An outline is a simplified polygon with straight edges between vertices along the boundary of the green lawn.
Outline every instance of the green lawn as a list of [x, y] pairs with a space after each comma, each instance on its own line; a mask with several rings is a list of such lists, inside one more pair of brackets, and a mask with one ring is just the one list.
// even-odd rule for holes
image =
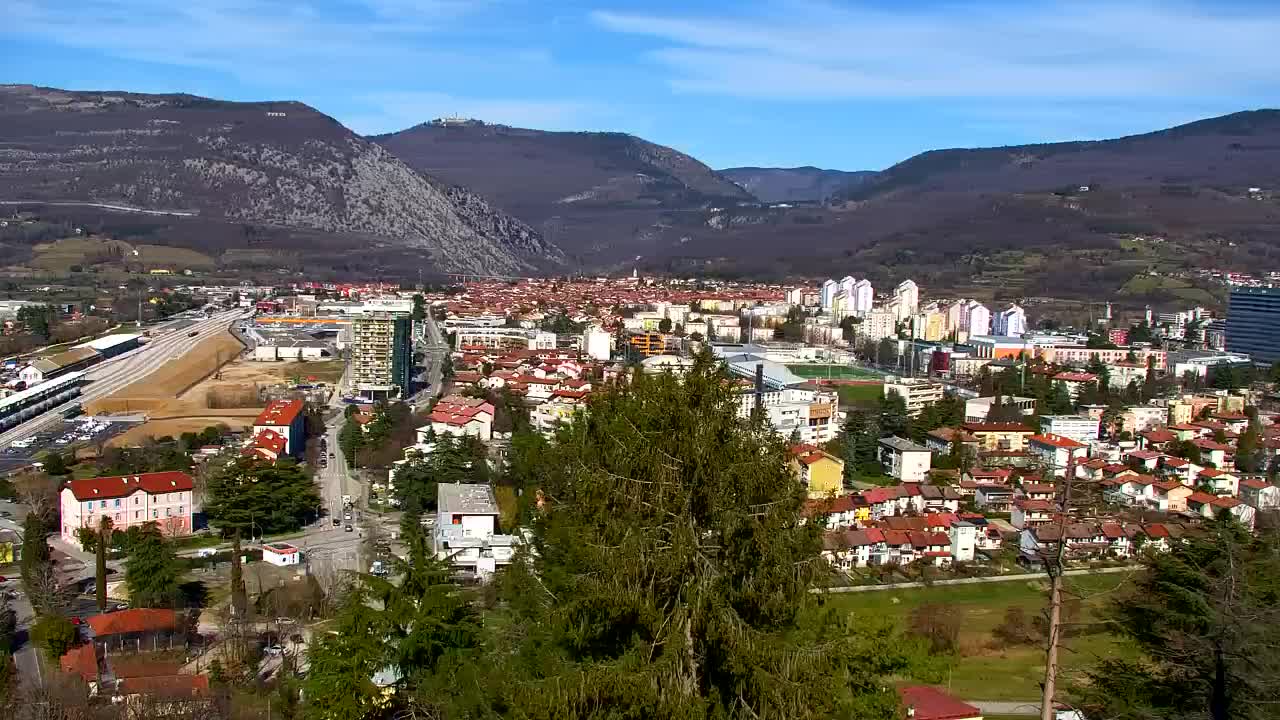
[[[966, 700], [1027, 700], [1037, 698], [1044, 671], [1043, 650], [1039, 645], [1004, 647], [994, 641], [992, 632], [1002, 621], [1007, 608], [1015, 605], [1022, 608], [1029, 619], [1041, 613], [1047, 604], [1046, 583], [1038, 581], [1011, 582], [829, 595], [828, 603], [868, 617], [889, 617], [905, 626], [912, 609], [929, 601], [956, 607], [963, 615], [959, 655], [949, 673], [949, 684], [954, 695]], [[1067, 637], [1062, 655], [1065, 681], [1102, 658], [1132, 655], [1132, 651], [1123, 640], [1105, 632]], [[1124, 573], [1070, 578], [1068, 587], [1083, 596], [1083, 606], [1077, 623], [1097, 619], [1098, 612], [1127, 580]]]
[[852, 406], [866, 406], [874, 404], [883, 394], [883, 384], [867, 384], [865, 385], [845, 385], [837, 386], [840, 407]]
[[805, 378], [858, 379], [879, 379], [881, 375], [865, 369], [845, 365], [829, 364], [787, 364], [787, 369], [799, 376]]

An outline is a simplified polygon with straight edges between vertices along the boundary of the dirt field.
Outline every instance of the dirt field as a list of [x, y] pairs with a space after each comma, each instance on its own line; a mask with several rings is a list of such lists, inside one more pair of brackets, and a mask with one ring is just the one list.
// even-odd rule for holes
[[123, 267], [125, 263], [141, 264], [145, 269], [164, 268], [179, 272], [185, 268], [208, 269], [216, 266], [214, 259], [209, 256], [189, 249], [157, 245], [132, 245], [122, 241], [94, 236], [61, 238], [55, 242], [38, 245], [34, 248], [35, 254], [30, 264], [39, 269], [65, 273], [74, 265], [84, 267]]
[[254, 410], [244, 417], [232, 417], [224, 415], [156, 420], [152, 420], [131, 429], [107, 441], [107, 446], [120, 447], [138, 445], [147, 439], [167, 436], [176, 437], [185, 432], [199, 432], [212, 425], [225, 424], [233, 430], [243, 430], [251, 426], [258, 412]]
[[[318, 381], [334, 381], [342, 372], [341, 362], [281, 363], [252, 362], [238, 357], [240, 345], [233, 337], [226, 335], [204, 341], [199, 348], [182, 358], [186, 363], [167, 366], [146, 379], [92, 405], [87, 412], [146, 412], [151, 420], [109, 441], [112, 446], [135, 445], [149, 437], [177, 436], [183, 432], [197, 432], [210, 425], [223, 423], [236, 430], [248, 427], [263, 408], [257, 399], [257, 387], [278, 384], [292, 377], [316, 377]], [[224, 362], [233, 357], [215, 377], [213, 363], [220, 351]]]
[[228, 332], [204, 340], [195, 348], [163, 366], [159, 370], [107, 397], [90, 403], [85, 409], [89, 414], [145, 412], [153, 416], [165, 416], [193, 414], [187, 410], [207, 411], [203, 403], [193, 408], [182, 403], [174, 405], [175, 400], [184, 400], [201, 380], [213, 374], [220, 366], [236, 358], [243, 349], [241, 343]]

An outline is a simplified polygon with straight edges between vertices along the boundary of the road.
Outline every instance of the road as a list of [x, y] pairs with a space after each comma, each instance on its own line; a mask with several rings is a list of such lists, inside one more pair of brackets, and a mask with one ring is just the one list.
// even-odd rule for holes
[[26, 422], [0, 434], [0, 448], [28, 437], [62, 420], [62, 411], [77, 403], [87, 403], [107, 396], [154, 372], [167, 363], [182, 356], [200, 342], [225, 330], [233, 321], [246, 316], [250, 311], [237, 309], [220, 313], [177, 329], [164, 329], [168, 323], [152, 330], [154, 334], [150, 341], [139, 348], [110, 359], [92, 367], [86, 373], [87, 383], [81, 395]]
[[198, 216], [198, 212], [190, 211], [176, 211], [154, 210], [121, 205], [109, 204], [81, 201], [51, 201], [29, 200], [0, 200], [0, 205], [34, 205], [82, 207], [89, 207], [110, 210], [160, 216], [194, 217]]

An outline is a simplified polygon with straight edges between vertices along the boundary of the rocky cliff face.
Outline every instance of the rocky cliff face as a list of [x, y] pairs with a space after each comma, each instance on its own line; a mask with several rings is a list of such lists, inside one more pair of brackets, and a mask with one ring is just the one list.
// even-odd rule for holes
[[412, 169], [381, 146], [362, 139], [331, 118], [303, 104], [290, 102], [232, 103], [184, 95], [148, 95], [108, 92], [76, 92], [12, 85], [0, 87], [0, 199], [99, 203], [146, 210], [198, 214], [201, 218], [299, 228], [350, 237], [353, 253], [368, 242], [417, 250], [429, 256], [433, 271], [516, 274], [559, 262], [563, 255], [527, 225], [494, 209], [468, 190], [449, 186]]

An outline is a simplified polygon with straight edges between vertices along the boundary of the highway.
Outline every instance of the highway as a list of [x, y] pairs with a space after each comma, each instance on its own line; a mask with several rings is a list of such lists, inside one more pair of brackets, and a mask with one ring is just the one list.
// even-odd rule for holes
[[61, 421], [63, 411], [77, 403], [88, 403], [107, 396], [156, 371], [166, 363], [181, 357], [203, 340], [226, 330], [232, 322], [247, 316], [252, 311], [237, 309], [219, 313], [209, 318], [196, 321], [188, 325], [170, 322], [153, 328], [153, 336], [150, 341], [139, 348], [107, 360], [89, 369], [86, 374], [87, 383], [79, 396], [0, 434], [0, 449], [18, 440], [24, 439]]

